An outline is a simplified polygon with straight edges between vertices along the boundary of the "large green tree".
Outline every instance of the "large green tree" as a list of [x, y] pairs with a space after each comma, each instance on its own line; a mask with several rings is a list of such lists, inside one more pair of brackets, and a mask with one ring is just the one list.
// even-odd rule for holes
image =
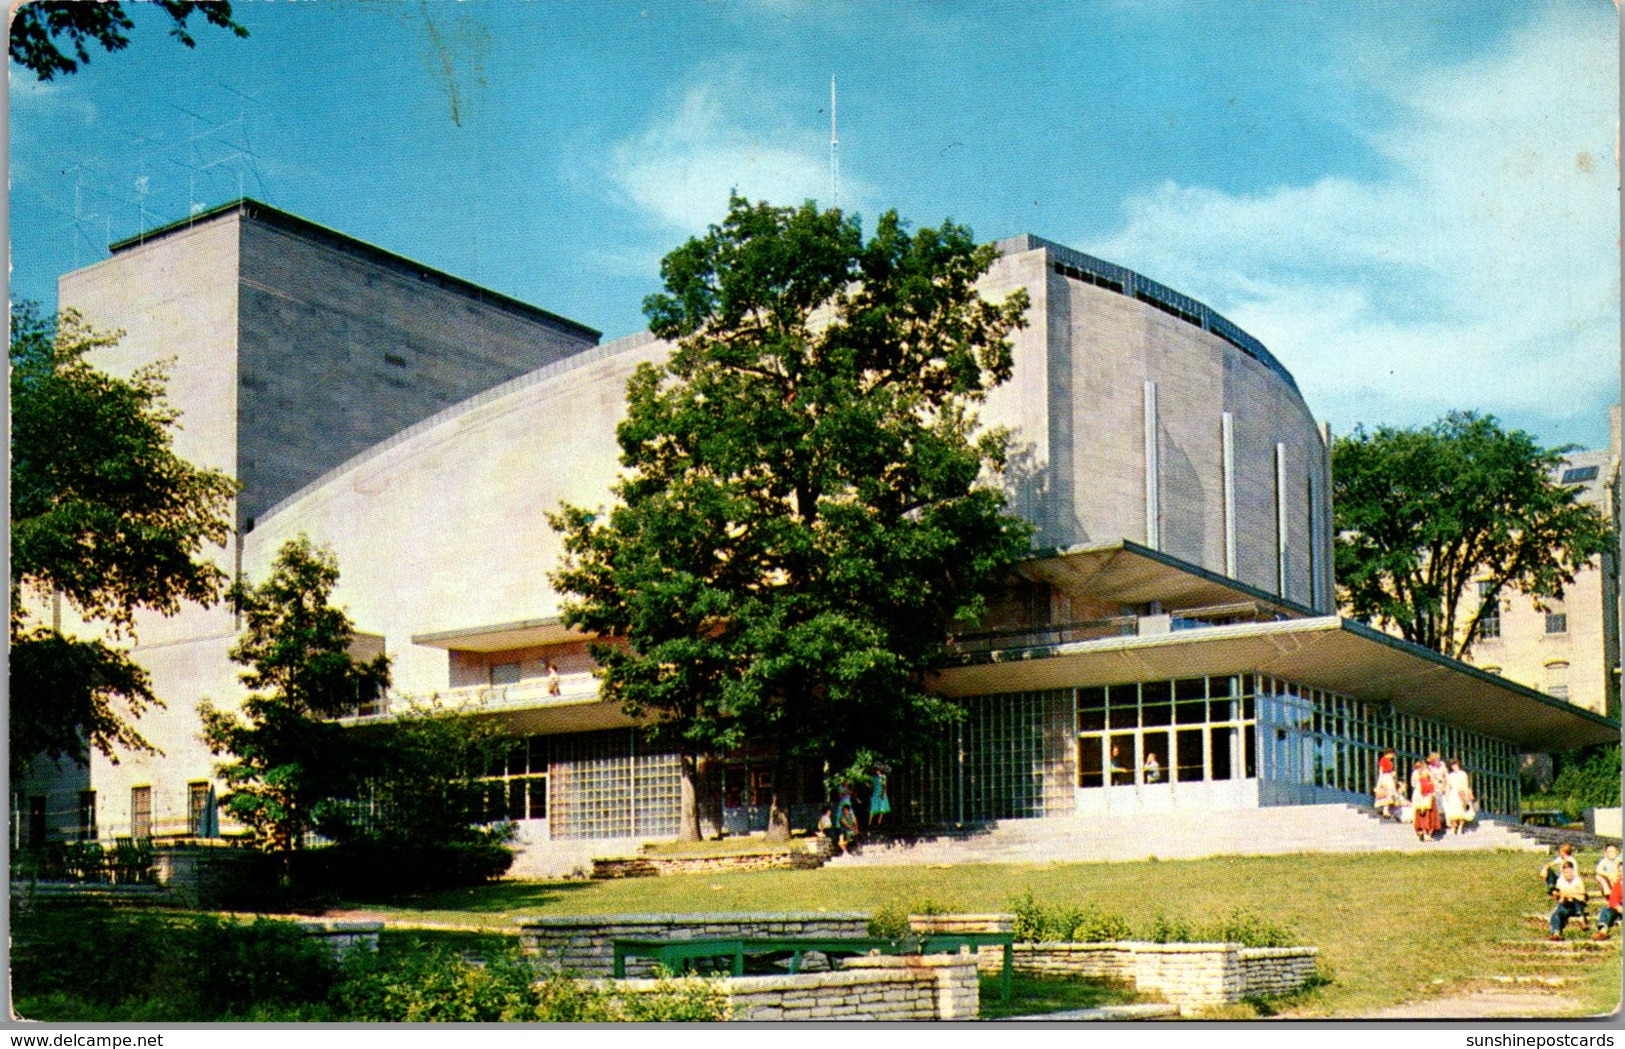
[[204, 739], [214, 753], [229, 758], [216, 769], [229, 788], [219, 801], [228, 813], [249, 828], [261, 849], [286, 855], [299, 847], [322, 814], [321, 804], [353, 797], [366, 770], [361, 751], [346, 744], [344, 727], [334, 719], [354, 710], [363, 698], [389, 685], [388, 657], [359, 662], [351, 654], [354, 627], [345, 612], [329, 603], [340, 574], [334, 555], [302, 535], [280, 548], [267, 581], [257, 586], [240, 582], [231, 592], [244, 618], [244, 632], [229, 653], [232, 660], [248, 668], [239, 676], [250, 691], [238, 711], [222, 709], [207, 701], [200, 705]]
[[[889, 212], [866, 241], [857, 219], [834, 211], [753, 204], [735, 197], [724, 222], [669, 254], [661, 264], [665, 290], [644, 303], [654, 333], [676, 344], [667, 364], [641, 367], [627, 385], [627, 416], [618, 429], [624, 471], [608, 515], [566, 506], [552, 520], [564, 534], [567, 557], [553, 582], [566, 596], [565, 621], [626, 643], [597, 646], [605, 690], [683, 757], [684, 838], [699, 834], [694, 788], [697, 759], [751, 742], [770, 746], [781, 762], [778, 788], [795, 759], [813, 756], [841, 769], [861, 750], [900, 756], [956, 715], [955, 707], [926, 691], [924, 675], [941, 664], [950, 629], [982, 615], [985, 589], [1028, 547], [1028, 526], [1007, 514], [992, 475], [1003, 465], [1005, 434], [979, 429], [973, 408], [1012, 371], [1010, 332], [1024, 324], [1025, 293], [989, 302], [974, 287], [997, 256], [954, 223], [911, 233]], [[782, 794], [773, 803], [772, 832], [789, 830]]]
[[[9, 37], [9, 53], [12, 61], [31, 71], [40, 81], [50, 81], [60, 74], [72, 74], [91, 59], [86, 44], [96, 44], [111, 53], [127, 47], [134, 24], [126, 9], [128, 5], [118, 0], [34, 0], [19, 5], [12, 13]], [[228, 0], [148, 0], [152, 7], [163, 12], [171, 22], [170, 35], [187, 48], [196, 47], [187, 25], [193, 14], [240, 37], [248, 36], [248, 30], [232, 19], [232, 6]]]
[[[38, 755], [86, 758], [91, 745], [115, 761], [118, 748], [153, 751], [131, 722], [157, 700], [148, 677], [119, 645], [133, 640], [136, 613], [142, 609], [173, 615], [185, 601], [211, 603], [220, 596], [227, 577], [206, 552], [230, 537], [230, 504], [238, 485], [222, 472], [196, 468], [175, 455], [171, 444], [180, 414], [164, 399], [164, 373], [160, 367], [140, 368], [128, 380], [114, 377], [90, 365], [87, 355], [116, 345], [119, 335], [96, 333], [72, 310], [53, 320], [25, 301], [14, 308], [10, 325], [11, 483], [10, 723], [12, 754], [25, 762]], [[108, 638], [69, 637], [59, 628], [58, 601], [105, 627]]]
[[1570, 448], [1543, 449], [1526, 432], [1503, 429], [1492, 416], [1457, 411], [1424, 428], [1381, 427], [1369, 433], [1360, 428], [1334, 444], [1332, 458], [1336, 575], [1340, 600], [1356, 618], [1398, 631], [1405, 639], [1460, 659], [1471, 650], [1485, 616], [1504, 593], [1517, 592], [1539, 598], [1559, 598], [1578, 570], [1618, 540], [1605, 516], [1578, 500], [1579, 487], [1559, 484], [1553, 478]]

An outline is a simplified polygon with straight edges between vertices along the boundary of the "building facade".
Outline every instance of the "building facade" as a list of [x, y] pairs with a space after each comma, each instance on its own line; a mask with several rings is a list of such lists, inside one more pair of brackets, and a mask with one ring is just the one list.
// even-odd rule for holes
[[[1523, 594], [1501, 594], [1466, 659], [1474, 664], [1587, 709], [1618, 719], [1620, 707], [1620, 576], [1617, 550], [1599, 556], [1580, 571], [1561, 597], [1538, 602]], [[1617, 404], [1610, 412], [1610, 448], [1571, 453], [1551, 478], [1555, 483], [1580, 487], [1579, 499], [1609, 516], [1618, 531], [1620, 516], [1621, 417]], [[1476, 615], [1476, 603], [1467, 614]], [[1480, 595], [1488, 586], [1480, 582]]]
[[[1455, 751], [1474, 763], [1498, 812], [1516, 811], [1515, 750], [1618, 735], [1618, 724], [1342, 621], [1332, 613], [1328, 445], [1290, 375], [1260, 343], [1206, 307], [1135, 273], [1028, 235], [1006, 240], [980, 289], [991, 298], [1026, 289], [1030, 323], [1014, 336], [1014, 375], [988, 398], [983, 420], [1013, 431], [1016, 457], [1005, 482], [1013, 509], [1035, 523], [1040, 545], [935, 685], [967, 709], [960, 726], [898, 779], [901, 809], [928, 823], [1185, 808], [1204, 810], [1350, 799], [1368, 792], [1374, 748]], [[303, 532], [336, 552], [342, 575], [336, 597], [356, 623], [361, 647], [391, 657], [395, 689], [356, 716], [386, 719], [415, 704], [448, 706], [501, 723], [516, 745], [490, 779], [491, 814], [519, 825], [529, 871], [563, 869], [606, 841], [669, 836], [677, 829], [676, 757], [649, 750], [638, 727], [599, 695], [585, 638], [563, 626], [548, 576], [563, 552], [544, 515], [561, 503], [605, 505], [616, 473], [623, 387], [637, 365], [662, 360], [668, 347], [644, 333], [600, 345], [594, 331], [247, 200], [113, 246], [112, 258], [61, 278], [60, 299], [97, 327], [127, 334], [96, 363], [119, 373], [171, 356], [170, 400], [184, 412], [177, 452], [242, 480], [236, 540], [219, 561], [253, 581], [264, 578], [280, 545]], [[24, 836], [186, 836], [220, 831], [208, 820], [215, 760], [198, 739], [197, 702], [231, 706], [243, 693], [226, 653], [238, 628], [228, 607], [141, 619], [136, 654], [169, 706], [140, 724], [163, 754], [40, 772], [13, 795], [15, 824]], [[749, 750], [710, 762], [702, 795], [709, 824], [737, 830], [760, 824], [774, 786], [815, 804], [817, 769], [794, 785], [774, 784], [767, 756]], [[560, 671], [558, 695], [544, 681], [549, 662]]]

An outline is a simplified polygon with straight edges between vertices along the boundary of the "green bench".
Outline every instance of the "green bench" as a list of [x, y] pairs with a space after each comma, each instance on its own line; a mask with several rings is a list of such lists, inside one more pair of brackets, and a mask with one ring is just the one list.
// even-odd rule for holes
[[800, 973], [804, 955], [815, 952], [829, 958], [860, 956], [875, 953], [890, 955], [953, 953], [964, 947], [1003, 946], [1004, 952], [1000, 991], [1008, 1001], [1013, 991], [1013, 935], [1008, 932], [964, 932], [960, 933], [935, 933], [902, 940], [843, 937], [714, 938], [644, 940], [640, 939], [618, 939], [613, 942], [613, 973], [616, 978], [625, 978], [628, 958], [649, 958], [671, 972], [693, 972], [697, 962], [708, 961], [715, 967], [723, 960], [732, 976], [745, 975], [747, 957], [759, 964], [788, 961], [788, 973]]

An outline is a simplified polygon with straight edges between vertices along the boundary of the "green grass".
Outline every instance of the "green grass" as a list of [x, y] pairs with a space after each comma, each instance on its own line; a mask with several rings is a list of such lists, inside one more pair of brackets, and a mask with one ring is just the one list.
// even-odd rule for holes
[[[601, 882], [511, 882], [460, 892], [431, 894], [387, 907], [369, 907], [393, 920], [457, 924], [510, 933], [522, 916], [644, 912], [764, 911], [870, 911], [931, 899], [963, 911], [1007, 911], [1011, 898], [1029, 889], [1040, 903], [1095, 905], [1142, 924], [1158, 912], [1204, 924], [1245, 908], [1299, 933], [1301, 942], [1320, 947], [1320, 972], [1331, 981], [1291, 1001], [1282, 1016], [1354, 1016], [1508, 971], [1495, 950], [1499, 941], [1536, 938], [1521, 915], [1547, 909], [1537, 852], [1480, 853], [1312, 855], [1086, 864], [867, 867], [681, 876]], [[1618, 954], [1566, 990], [1587, 1014], [1612, 1011], [1620, 1003]], [[1583, 868], [1589, 871], [1596, 857], [1583, 856]]]
[[980, 1003], [979, 1018], [985, 1020], [1101, 1007], [1147, 1001], [1146, 997], [1137, 995], [1132, 985], [1101, 979], [1080, 979], [1046, 978], [1016, 974], [1012, 982], [1012, 996], [1010, 1001], [1003, 1001], [999, 974], [983, 974], [980, 979]]

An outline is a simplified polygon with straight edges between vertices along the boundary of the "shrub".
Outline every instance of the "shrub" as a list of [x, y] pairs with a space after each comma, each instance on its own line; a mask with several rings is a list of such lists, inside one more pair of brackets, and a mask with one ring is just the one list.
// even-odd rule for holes
[[334, 1007], [340, 1019], [368, 1022], [701, 1022], [728, 1019], [727, 1000], [717, 985], [697, 978], [663, 979], [647, 990], [627, 991], [553, 974], [542, 980], [528, 960], [510, 952], [500, 952], [484, 960], [471, 959], [444, 948], [419, 947], [390, 959], [371, 952], [356, 953], [346, 960], [344, 978], [334, 993]]
[[362, 839], [294, 854], [294, 881], [304, 893], [333, 894], [352, 899], [388, 897], [406, 893], [432, 891], [476, 885], [498, 879], [512, 866], [514, 851], [495, 837], [476, 841], [418, 844], [376, 839]]
[[1126, 919], [1091, 905], [1083, 908], [1046, 906], [1037, 902], [1029, 889], [1020, 897], [1013, 898], [1009, 905], [1013, 915], [1012, 931], [1017, 942], [1047, 943], [1052, 942], [1111, 942], [1130, 938], [1133, 928]]
[[909, 921], [909, 909], [899, 902], [892, 902], [881, 907], [870, 918], [867, 928], [868, 936], [895, 940], [907, 937], [912, 931]]
[[1153, 943], [1185, 943], [1198, 941], [1199, 937], [1188, 921], [1175, 917], [1169, 917], [1159, 913], [1149, 921], [1142, 938]]
[[1205, 928], [1201, 938], [1214, 942], [1237, 943], [1246, 947], [1278, 947], [1293, 946], [1300, 942], [1295, 933], [1284, 927], [1276, 925], [1257, 915], [1244, 910], [1239, 910]]
[[35, 1019], [115, 1019], [154, 1022], [240, 1020], [253, 1015], [278, 1017], [283, 1006], [323, 1003], [332, 987], [338, 969], [329, 951], [290, 923], [258, 919], [253, 924], [201, 915], [179, 919], [126, 913], [101, 905], [43, 906], [15, 926], [13, 973], [18, 1012]]

